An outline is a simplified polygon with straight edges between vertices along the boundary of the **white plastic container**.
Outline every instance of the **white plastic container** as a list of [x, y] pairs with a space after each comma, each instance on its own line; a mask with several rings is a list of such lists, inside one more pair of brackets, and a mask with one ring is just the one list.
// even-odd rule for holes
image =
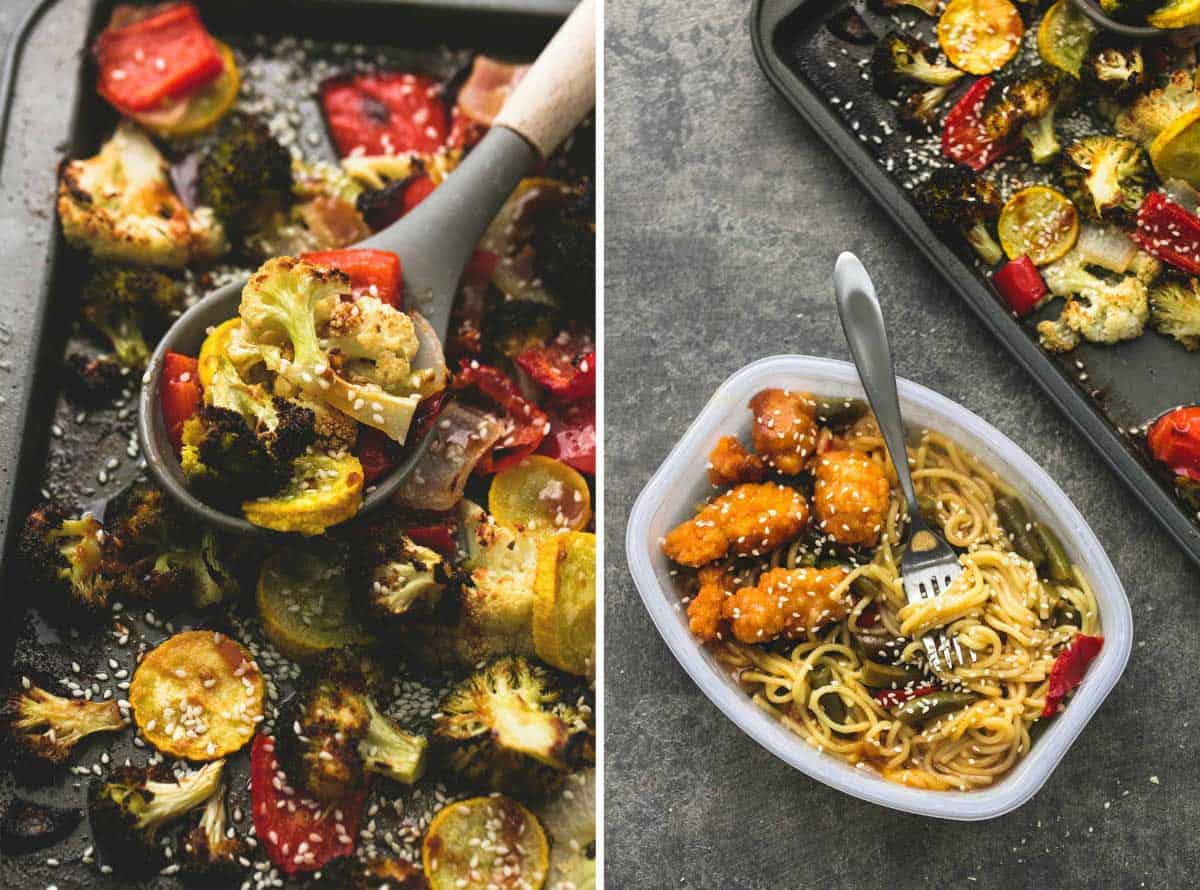
[[748, 442], [752, 416], [746, 406], [753, 394], [766, 387], [782, 387], [827, 396], [864, 396], [855, 368], [847, 362], [805, 356], [776, 356], [754, 362], [732, 375], [718, 390], [637, 498], [627, 527], [626, 548], [631, 574], [655, 625], [681, 665], [713, 703], [751, 737], [782, 760], [815, 779], [851, 795], [896, 810], [953, 820], [983, 820], [1006, 814], [1029, 800], [1042, 786], [1121, 676], [1132, 645], [1132, 620], [1128, 599], [1107, 555], [1081, 515], [1058, 486], [1027, 454], [985, 421], [933, 391], [901, 378], [898, 390], [907, 425], [939, 431], [957, 441], [1018, 490], [1031, 514], [1056, 531], [1073, 563], [1083, 568], [1097, 598], [1105, 644], [1076, 692], [1013, 770], [990, 788], [966, 792], [915, 789], [893, 783], [816, 750], [760, 708], [689, 632], [686, 616], [670, 576], [671, 565], [661, 551], [660, 540], [671, 528], [694, 515], [695, 506], [711, 494], [705, 471], [709, 451], [721, 435], [736, 434]]

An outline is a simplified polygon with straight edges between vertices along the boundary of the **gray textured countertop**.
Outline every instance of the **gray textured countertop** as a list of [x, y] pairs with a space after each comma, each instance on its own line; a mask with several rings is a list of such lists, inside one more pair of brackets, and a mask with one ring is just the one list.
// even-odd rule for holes
[[[749, 4], [718, 0], [666, 3], [611, 0], [607, 8], [606, 161], [606, 876], [610, 888], [751, 888], [937, 886], [955, 887], [1179, 887], [1193, 882], [1200, 789], [1195, 681], [1200, 649], [1197, 571], [952, 293], [769, 85], [754, 62], [746, 19]], [[1014, 814], [983, 824], [941, 823], [891, 812], [851, 799], [791, 770], [738, 731], [694, 687], [657, 635], [626, 572], [623, 539], [627, 514], [637, 493], [718, 384], [738, 367], [759, 356], [789, 351], [848, 358], [831, 299], [830, 270], [842, 249], [857, 251], [879, 283], [899, 372], [958, 401], [1001, 429], [1043, 465], [1073, 499], [1108, 550], [1132, 601], [1136, 628], [1133, 657], [1122, 681], [1040, 793]]]

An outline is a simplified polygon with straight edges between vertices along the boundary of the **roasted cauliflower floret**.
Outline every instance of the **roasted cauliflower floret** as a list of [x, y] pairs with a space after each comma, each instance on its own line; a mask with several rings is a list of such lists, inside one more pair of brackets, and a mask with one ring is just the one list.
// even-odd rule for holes
[[889, 485], [883, 468], [877, 463], [852, 451], [832, 450], [821, 454], [816, 462], [813, 510], [820, 529], [831, 536], [840, 544], [873, 546], [877, 542], [889, 504]]
[[1092, 342], [1112, 344], [1140, 336], [1149, 317], [1148, 284], [1154, 280], [1162, 265], [1150, 255], [1140, 252], [1131, 265], [1129, 274], [1113, 281], [1090, 272], [1075, 250], [1061, 260], [1043, 268], [1043, 276], [1052, 293], [1069, 298], [1059, 318], [1040, 322], [1037, 328], [1044, 347], [1053, 352], [1064, 352], [1076, 347], [1081, 337]]
[[168, 268], [182, 268], [192, 261], [218, 259], [228, 248], [224, 230], [207, 207], [191, 213], [171, 188], [165, 160], [144, 132], [130, 121], [123, 121], [98, 154], [91, 158], [71, 161], [62, 168], [58, 192], [58, 209], [65, 237], [73, 246], [90, 251], [97, 258]]
[[1172, 73], [1164, 86], [1149, 91], [1138, 96], [1115, 117], [1115, 128], [1120, 135], [1133, 139], [1148, 149], [1155, 137], [1180, 116], [1200, 106], [1200, 91], [1197, 77], [1200, 71], [1191, 69], [1181, 69]]
[[88, 701], [57, 696], [26, 680], [0, 703], [0, 731], [7, 733], [13, 746], [20, 752], [58, 764], [63, 763], [80, 740], [95, 733], [121, 731], [127, 726], [115, 701]]
[[663, 541], [663, 552], [675, 562], [692, 567], [700, 567], [730, 554], [745, 556], [765, 554], [795, 539], [806, 527], [809, 516], [808, 504], [803, 493], [789, 487], [773, 483], [746, 483], [728, 492], [702, 508], [697, 517], [682, 524], [670, 532]]
[[750, 400], [749, 407], [754, 417], [752, 433], [754, 448], [767, 463], [784, 475], [795, 475], [803, 470], [814, 453], [818, 431], [815, 419], [815, 403], [809, 395], [780, 389], [763, 389]]
[[708, 475], [711, 484], [718, 487], [725, 487], [748, 482], [760, 482], [766, 476], [766, 468], [761, 458], [747, 451], [735, 436], [725, 436], [718, 441], [709, 456]]
[[741, 588], [723, 602], [723, 616], [729, 621], [733, 635], [740, 642], [752, 644], [767, 642], [778, 637], [796, 638], [818, 630], [830, 622], [840, 620], [847, 615], [851, 603], [847, 590], [834, 595], [835, 590], [849, 574], [843, 566], [829, 568], [773, 569], [763, 574], [755, 586]]

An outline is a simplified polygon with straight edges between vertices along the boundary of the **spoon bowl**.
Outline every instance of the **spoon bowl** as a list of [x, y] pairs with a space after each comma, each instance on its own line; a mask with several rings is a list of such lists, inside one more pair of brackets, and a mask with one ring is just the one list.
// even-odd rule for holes
[[1178, 35], [1193, 35], [1198, 30], [1194, 28], [1178, 29], [1163, 29], [1148, 25], [1131, 25], [1117, 21], [1106, 15], [1094, 0], [1073, 0], [1074, 6], [1097, 27], [1133, 39], [1150, 39]]

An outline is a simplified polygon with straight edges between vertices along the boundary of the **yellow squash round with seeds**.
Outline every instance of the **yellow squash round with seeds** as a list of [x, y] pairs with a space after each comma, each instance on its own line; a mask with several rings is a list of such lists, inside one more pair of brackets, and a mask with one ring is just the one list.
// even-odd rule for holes
[[162, 753], [195, 761], [215, 761], [240, 749], [250, 741], [263, 714], [264, 679], [252, 657], [238, 642], [218, 632], [199, 630], [175, 634], [146, 655], [136, 669], [128, 693], [136, 724], [147, 740]]
[[490, 485], [487, 507], [496, 521], [511, 528], [536, 533], [584, 529], [590, 518], [590, 494], [586, 481], [576, 470], [566, 464], [543, 455], [531, 455], [516, 465], [497, 474]]
[[1164, 180], [1176, 178], [1185, 180], [1194, 187], [1200, 186], [1200, 109], [1194, 109], [1177, 117], [1155, 138], [1148, 151], [1152, 163], [1160, 178]]
[[545, 538], [539, 545], [534, 583], [534, 597], [532, 631], [535, 649], [541, 660], [569, 673], [585, 676], [593, 672], [594, 663], [596, 599], [596, 537], [589, 533], [574, 532]]
[[1040, 266], [1048, 264], [1064, 256], [1075, 245], [1079, 232], [1078, 214], [1072, 202], [1061, 192], [1047, 186], [1031, 186], [1016, 193], [1004, 206], [998, 222], [998, 234], [1005, 253], [1013, 260], [1026, 254], [1034, 264]]
[[356, 515], [362, 503], [363, 473], [360, 461], [353, 455], [333, 456], [321, 453], [300, 456], [294, 463], [292, 479], [282, 491], [274, 495], [242, 503], [245, 518], [253, 524], [276, 531], [313, 536]]
[[432, 890], [542, 890], [548, 873], [549, 849], [545, 833], [538, 819], [528, 809], [512, 799], [499, 794], [452, 803], [440, 810], [429, 825], [422, 846], [424, 872]]
[[1044, 61], [1078, 79], [1081, 73], [1082, 64], [1096, 31], [1095, 26], [1076, 8], [1071, 0], [1057, 0], [1046, 12], [1037, 31], [1037, 45], [1039, 53]]
[[158, 135], [165, 137], [189, 137], [205, 131], [217, 123], [232, 107], [236, 100], [241, 84], [241, 77], [232, 48], [218, 41], [217, 48], [225, 65], [221, 74], [185, 99], [173, 103], [165, 109], [142, 113], [134, 116], [138, 122]]
[[939, 44], [952, 65], [972, 74], [981, 75], [997, 71], [1011, 60], [1019, 49], [1024, 30], [1018, 9], [1008, 0], [950, 0], [938, 21], [937, 30]]

